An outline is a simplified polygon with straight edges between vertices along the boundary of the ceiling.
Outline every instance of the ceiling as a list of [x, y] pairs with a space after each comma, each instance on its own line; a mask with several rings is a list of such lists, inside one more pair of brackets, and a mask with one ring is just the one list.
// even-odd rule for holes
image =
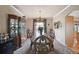
[[15, 9], [16, 8], [27, 17], [40, 17], [38, 16], [45, 17], [53, 17], [54, 16], [66, 7], [68, 5], [14, 5]]
[[76, 10], [72, 12], [68, 15], [70, 16], [73, 16], [77, 18], [79, 18], [79, 10]]

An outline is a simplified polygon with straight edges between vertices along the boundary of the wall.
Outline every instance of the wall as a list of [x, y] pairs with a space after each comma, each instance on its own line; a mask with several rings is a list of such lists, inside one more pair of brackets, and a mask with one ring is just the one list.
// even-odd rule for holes
[[30, 29], [33, 33], [33, 18], [27, 18], [26, 23], [27, 29]]
[[52, 24], [53, 20], [53, 16], [52, 18], [47, 18], [47, 25], [46, 23], [47, 29], [47, 33], [51, 30], [49, 29], [53, 29], [53, 22]]
[[0, 33], [7, 33], [7, 18], [8, 14], [13, 14], [18, 16], [22, 16], [11, 7], [9, 6], [11, 5], [0, 5]]
[[57, 21], [60, 21], [62, 23], [62, 27], [63, 28], [57, 29], [54, 28], [56, 37], [56, 41], [57, 40], [62, 44], [66, 46], [65, 41], [66, 43], [65, 36], [65, 16], [66, 16], [70, 13], [75, 10], [79, 10], [79, 6], [75, 5], [76, 6], [73, 5], [68, 8], [63, 12], [55, 17], [54, 18], [53, 23]]
[[[56, 40], [60, 42], [61, 44], [65, 45], [65, 21], [63, 15], [62, 17], [54, 18], [54, 19], [53, 23], [59, 21], [61, 22], [62, 26], [61, 28], [57, 29], [54, 28]], [[53, 25], [53, 27], [54, 27], [54, 26]]]

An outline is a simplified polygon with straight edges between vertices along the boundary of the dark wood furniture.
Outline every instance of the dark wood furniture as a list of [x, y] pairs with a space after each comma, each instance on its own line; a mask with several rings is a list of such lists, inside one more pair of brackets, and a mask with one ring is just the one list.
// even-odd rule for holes
[[21, 46], [21, 38], [20, 27], [21, 29], [20, 25], [21, 17], [15, 16], [17, 15], [8, 14], [8, 30], [9, 38], [13, 38], [13, 42], [14, 50], [15, 50]]
[[38, 37], [33, 41], [35, 42], [32, 42], [32, 46], [34, 46], [34, 53], [41, 54], [45, 54], [49, 53], [53, 48], [54, 51], [53, 41], [49, 38], [43, 35]]
[[13, 40], [8, 40], [8, 41], [1, 43], [0, 44], [0, 54], [12, 54], [13, 52], [13, 42], [12, 44]]

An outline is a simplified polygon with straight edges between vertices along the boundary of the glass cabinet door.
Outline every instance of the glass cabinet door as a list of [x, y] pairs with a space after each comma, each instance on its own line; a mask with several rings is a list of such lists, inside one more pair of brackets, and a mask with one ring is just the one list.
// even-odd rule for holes
[[19, 32], [19, 27], [18, 20], [15, 20], [15, 35], [18, 36]]
[[74, 32], [77, 32], [78, 31], [78, 27], [77, 24], [74, 24]]
[[76, 23], [75, 21], [74, 26], [74, 32], [79, 32], [79, 23]]
[[16, 19], [10, 19], [10, 37], [13, 37], [18, 36], [18, 29], [19, 31], [18, 27], [19, 25], [18, 24], [18, 20]]

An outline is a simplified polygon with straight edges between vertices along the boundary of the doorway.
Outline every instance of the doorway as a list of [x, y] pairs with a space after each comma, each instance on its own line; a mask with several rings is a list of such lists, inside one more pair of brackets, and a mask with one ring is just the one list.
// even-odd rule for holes
[[40, 31], [37, 29], [40, 27], [44, 28], [42, 30], [42, 35], [43, 35], [47, 32], [46, 23], [46, 19], [40, 19], [42, 20], [38, 19], [34, 19], [33, 22], [33, 33], [35, 37], [36, 38], [40, 36]]
[[43, 28], [42, 33], [43, 36], [44, 34], [44, 23], [42, 22], [36, 22], [35, 25], [36, 25], [35, 28], [35, 38], [40, 36], [40, 31], [38, 30], [40, 26], [41, 27]]

